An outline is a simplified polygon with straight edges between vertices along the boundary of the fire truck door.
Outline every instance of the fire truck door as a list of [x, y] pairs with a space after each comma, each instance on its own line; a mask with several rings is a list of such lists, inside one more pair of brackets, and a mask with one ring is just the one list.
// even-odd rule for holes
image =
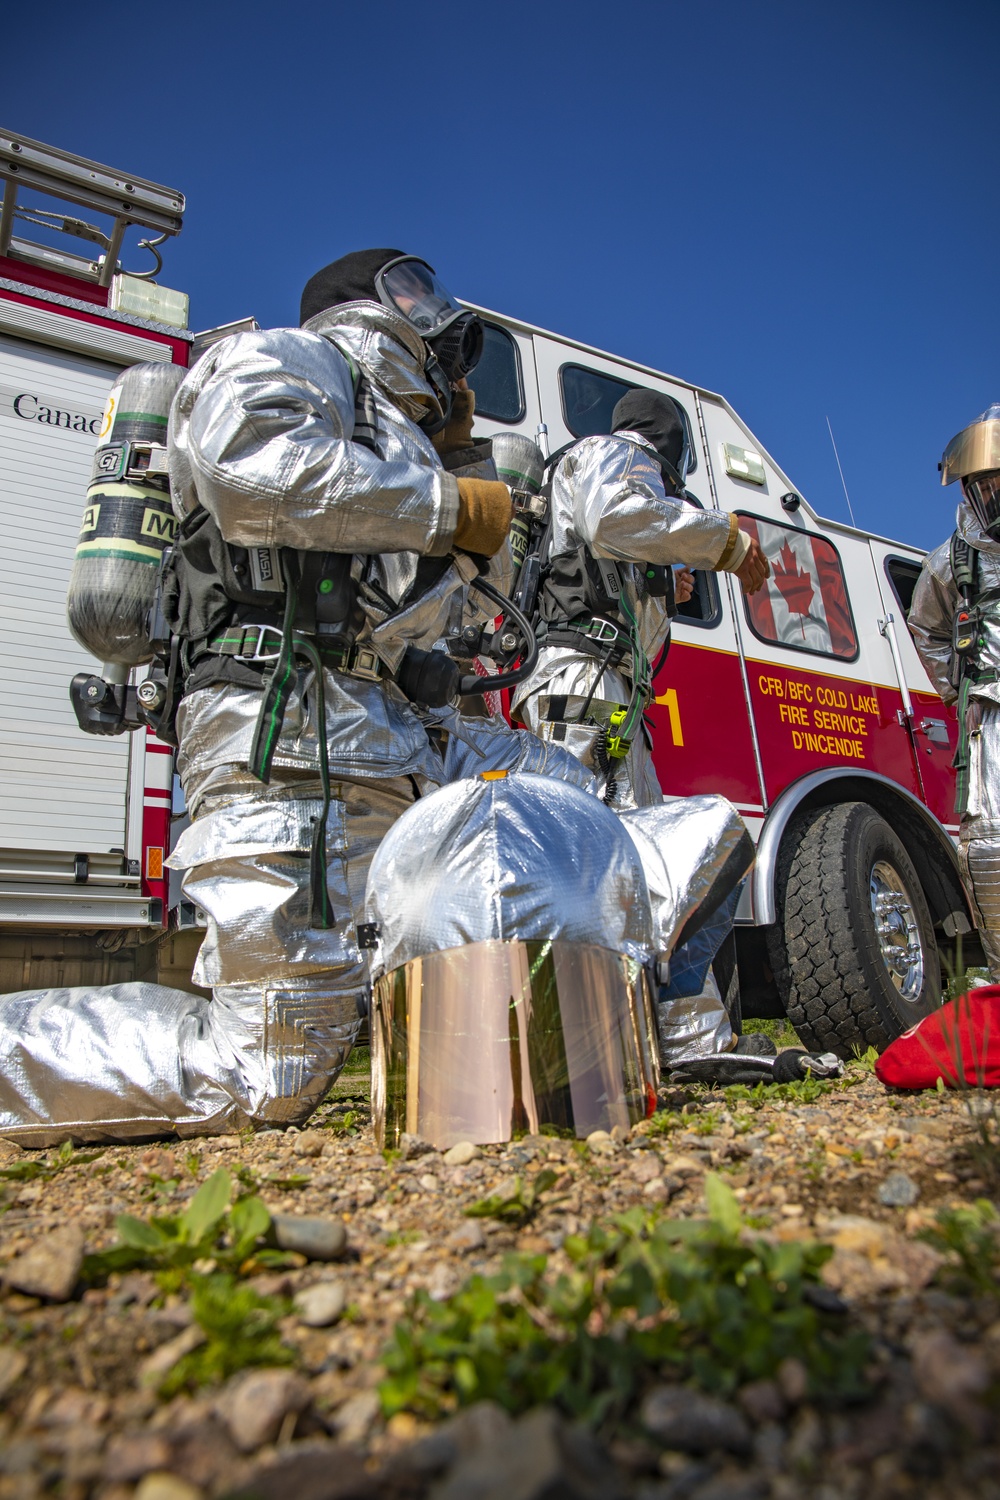
[[906, 621], [921, 562], [920, 556], [873, 538], [870, 544], [882, 606], [882, 628], [894, 651], [894, 661], [900, 685], [903, 713], [908, 719], [912, 749], [925, 800], [937, 817], [947, 826], [955, 825], [954, 808], [954, 771], [951, 764], [957, 741], [957, 723], [953, 709], [944, 705], [933, 689], [916, 652]]

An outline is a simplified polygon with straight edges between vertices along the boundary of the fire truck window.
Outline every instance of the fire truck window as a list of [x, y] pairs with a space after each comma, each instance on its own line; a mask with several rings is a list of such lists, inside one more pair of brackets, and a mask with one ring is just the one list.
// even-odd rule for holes
[[[563, 365], [559, 372], [564, 421], [567, 428], [577, 438], [593, 435], [610, 433], [613, 410], [619, 400], [630, 390], [643, 388], [638, 383], [625, 381], [585, 367], [574, 365]], [[693, 473], [697, 466], [697, 456], [689, 417], [681, 403], [671, 396], [680, 411], [686, 431], [690, 457], [688, 473]]]
[[519, 352], [516, 343], [507, 331], [495, 325], [484, 323], [484, 346], [481, 358], [468, 380], [475, 393], [477, 415], [501, 422], [518, 422], [524, 417], [525, 409]]
[[713, 574], [702, 569], [694, 572], [695, 588], [690, 599], [678, 607], [678, 616], [691, 624], [706, 627], [715, 627], [721, 618], [721, 610], [717, 583]]
[[740, 513], [741, 527], [758, 540], [771, 565], [771, 576], [757, 593], [743, 599], [750, 628], [760, 640], [792, 649], [848, 660], [858, 655], [857, 637], [839, 556], [834, 546], [824, 537]]
[[884, 564], [886, 573], [904, 616], [908, 615], [915, 587], [921, 571], [920, 565], [912, 560], [893, 557], [887, 557]]

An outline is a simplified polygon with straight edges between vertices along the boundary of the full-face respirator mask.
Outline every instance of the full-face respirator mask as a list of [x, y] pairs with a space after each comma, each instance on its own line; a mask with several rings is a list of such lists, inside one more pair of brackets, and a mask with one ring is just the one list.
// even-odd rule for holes
[[464, 308], [451, 296], [425, 261], [413, 256], [401, 256], [387, 263], [375, 276], [375, 289], [382, 304], [403, 317], [419, 334], [431, 353], [424, 371], [440, 401], [444, 415], [439, 421], [422, 423], [424, 430], [430, 434], [442, 429], [450, 418], [453, 386], [473, 370], [482, 356], [484, 339], [482, 324], [477, 315]]

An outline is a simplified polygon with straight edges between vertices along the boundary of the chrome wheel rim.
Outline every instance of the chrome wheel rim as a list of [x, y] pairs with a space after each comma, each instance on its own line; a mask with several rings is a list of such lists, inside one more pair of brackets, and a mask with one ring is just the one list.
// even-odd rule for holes
[[872, 868], [870, 879], [870, 902], [880, 954], [891, 981], [901, 998], [909, 1002], [919, 1001], [924, 985], [924, 955], [916, 913], [904, 882], [893, 866], [886, 861], [877, 861]]

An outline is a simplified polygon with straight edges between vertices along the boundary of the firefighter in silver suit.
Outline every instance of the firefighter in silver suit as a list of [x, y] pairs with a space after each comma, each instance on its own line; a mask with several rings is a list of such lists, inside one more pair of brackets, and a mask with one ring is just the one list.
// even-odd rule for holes
[[[385, 832], [422, 791], [483, 770], [536, 770], [592, 788], [592, 777], [570, 755], [491, 719], [468, 719], [451, 706], [428, 710], [428, 694], [403, 688], [407, 671], [443, 660], [432, 650], [481, 568], [504, 548], [511, 512], [509, 491], [470, 459], [472, 478], [446, 440], [454, 394], [481, 349], [481, 325], [448, 295], [426, 263], [390, 249], [349, 254], [313, 277], [303, 294], [302, 327], [237, 334], [208, 349], [179, 387], [168, 430], [171, 495], [180, 528], [164, 613], [183, 650], [184, 693], [177, 716], [179, 771], [191, 820], [169, 860], [208, 922], [194, 981], [213, 990], [213, 1001], [147, 984], [32, 992], [6, 997], [0, 1029], [0, 1133], [30, 1142], [229, 1131], [248, 1123], [298, 1123], [316, 1107], [346, 1060], [365, 1011], [369, 962], [360, 930], [368, 865]], [[462, 409], [458, 457], [471, 423]]]
[[957, 509], [955, 533], [925, 559], [907, 619], [918, 653], [936, 690], [945, 702], [956, 705], [959, 719], [957, 810], [960, 818], [959, 857], [971, 906], [994, 982], [1000, 982], [1000, 403], [995, 403], [950, 442], [940, 465], [944, 485], [960, 480], [963, 498]]
[[670, 626], [670, 586], [655, 588], [647, 581], [675, 565], [734, 572], [748, 593], [761, 587], [770, 569], [757, 542], [740, 530], [735, 516], [716, 510], [702, 511], [683, 498], [688, 459], [686, 429], [676, 404], [665, 394], [639, 389], [628, 392], [614, 408], [611, 436], [588, 436], [573, 446], [555, 468], [551, 499], [551, 546], [538, 606], [548, 631], [534, 673], [515, 690], [511, 715], [549, 743], [562, 743], [603, 781], [605, 801], [617, 811], [659, 803], [662, 797], [641, 720], [651, 696], [652, 666], [667, 640]]

